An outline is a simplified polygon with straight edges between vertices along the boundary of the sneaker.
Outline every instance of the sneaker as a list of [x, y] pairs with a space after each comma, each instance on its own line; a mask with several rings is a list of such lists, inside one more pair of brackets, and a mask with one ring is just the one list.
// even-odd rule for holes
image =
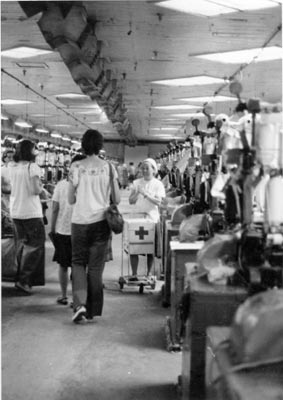
[[68, 297], [65, 297], [61, 296], [57, 298], [57, 304], [66, 305], [68, 304]]
[[21, 291], [28, 295], [32, 295], [31, 288], [28, 284], [23, 284], [20, 282], [16, 282], [15, 285], [16, 288]]
[[83, 319], [85, 319], [86, 313], [86, 308], [83, 306], [78, 306], [75, 311], [73, 316], [72, 319], [73, 322], [76, 323], [82, 320]]

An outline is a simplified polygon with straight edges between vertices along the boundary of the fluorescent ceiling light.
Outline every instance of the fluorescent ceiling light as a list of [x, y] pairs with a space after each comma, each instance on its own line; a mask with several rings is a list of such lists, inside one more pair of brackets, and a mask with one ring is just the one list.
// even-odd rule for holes
[[67, 136], [63, 136], [62, 139], [62, 140], [67, 141], [71, 141], [71, 138]]
[[155, 3], [156, 5], [167, 8], [177, 11], [191, 14], [195, 14], [203, 16], [214, 16], [222, 14], [231, 13], [245, 10], [249, 10], [267, 8], [273, 7], [278, 5], [271, 1], [265, 0], [219, 0], [215, 1], [205, 0], [169, 0], [158, 3]]
[[52, 117], [55, 115], [40, 114], [29, 114], [30, 116], [38, 118], [40, 117], [41, 118], [47, 118]]
[[33, 125], [27, 121], [21, 118], [17, 118], [16, 122], [15, 120], [15, 125], [22, 128], [31, 128]]
[[9, 120], [9, 118], [7, 114], [3, 111], [1, 111], [1, 120]]
[[1, 52], [1, 56], [6, 57], [14, 58], [18, 59], [31, 57], [48, 54], [52, 53], [52, 51], [29, 47], [24, 46], [20, 46], [22, 47], [19, 47], [2, 51]]
[[[98, 115], [102, 113], [102, 110], [98, 108], [95, 108], [95, 109], [84, 111], [78, 111], [80, 112], [74, 111], [78, 114], [91, 115]], [[87, 108], [89, 108], [88, 106]]]
[[190, 109], [199, 109], [203, 107], [199, 106], [187, 105], [183, 105], [179, 104], [181, 105], [177, 105], [161, 106], [157, 106], [151, 107], [155, 109], [166, 110], [180, 110], [185, 109], [183, 110]]
[[197, 56], [195, 57], [205, 59], [207, 60], [225, 63], [236, 63], [238, 64], [249, 63], [254, 60], [255, 62], [266, 61], [271, 60], [282, 59], [282, 47], [272, 46], [271, 47], [259, 48], [227, 52], [216, 53], [206, 54]]
[[54, 97], [58, 98], [73, 99], [85, 99], [90, 101], [90, 97], [88, 95], [72, 93], [66, 93], [64, 94], [59, 94]]
[[150, 130], [166, 131], [172, 130], [176, 131], [176, 130], [180, 129], [179, 125], [178, 127], [168, 127], [154, 128], [150, 128]]
[[205, 117], [205, 115], [201, 113], [189, 113], [185, 114], [175, 114], [172, 116], [183, 118], [188, 118], [192, 117], [201, 118]]
[[40, 133], [47, 133], [50, 131], [48, 129], [43, 126], [39, 126], [35, 128], [36, 131]]
[[1, 102], [1, 104], [6, 105], [15, 105], [30, 104], [34, 102], [25, 100], [7, 99], [2, 99]]
[[81, 142], [77, 140], [72, 139], [71, 142], [71, 143], [76, 144], [81, 144]]
[[162, 80], [153, 81], [150, 83], [172, 86], [192, 86], [196, 85], [215, 84], [219, 84], [224, 82], [224, 79], [212, 77], [210, 76], [200, 75], [202, 76], [195, 76], [191, 77]]
[[275, 7], [279, 5], [279, 2], [281, 2], [281, 0], [276, 1], [264, 0], [217, 0], [217, 3], [225, 6], [234, 8], [238, 11], [251, 10], [256, 10]]
[[210, 103], [215, 102], [234, 101], [238, 101], [238, 99], [234, 97], [227, 96], [223, 96], [219, 95], [220, 96], [200, 97], [181, 98], [178, 98], [178, 100], [185, 101], [195, 102], [199, 102], [206, 103], [204, 102]]
[[61, 133], [60, 133], [56, 131], [52, 131], [51, 133], [51, 137], [58, 138], [62, 138], [62, 137]]
[[68, 124], [52, 124], [51, 126], [64, 127], [68, 127], [72, 125]]
[[205, 16], [213, 16], [225, 13], [230, 13], [236, 11], [236, 10], [226, 7], [222, 5], [203, 0], [168, 0], [170, 1], [165, 1], [156, 4], [156, 5], [178, 11], [191, 14], [197, 14]]

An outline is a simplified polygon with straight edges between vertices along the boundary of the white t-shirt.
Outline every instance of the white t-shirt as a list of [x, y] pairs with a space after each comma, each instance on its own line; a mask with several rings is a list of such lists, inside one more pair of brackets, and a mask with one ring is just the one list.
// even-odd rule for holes
[[65, 179], [58, 182], [55, 187], [53, 195], [52, 200], [59, 203], [59, 210], [56, 222], [55, 231], [60, 234], [65, 235], [71, 235], [71, 222], [73, 207], [73, 205], [70, 205], [68, 201], [68, 192], [69, 182]]
[[[72, 217], [72, 223], [81, 224], [90, 224], [105, 219], [104, 214], [110, 203], [110, 196], [111, 190], [110, 186], [109, 163], [99, 159], [95, 166], [86, 166], [84, 160], [72, 163], [70, 170], [70, 179], [75, 187], [77, 187], [76, 196], [76, 201], [74, 205]], [[114, 180], [117, 179], [117, 173], [112, 165]]]
[[[153, 197], [156, 196], [160, 198], [165, 198], [165, 189], [163, 183], [157, 179], [153, 177], [149, 182], [143, 178], [140, 178], [133, 181], [133, 188], [136, 189], [139, 187], [143, 188], [145, 191], [147, 193]], [[160, 218], [159, 214], [159, 210], [158, 206], [154, 204], [143, 196], [139, 194], [137, 201], [135, 205], [139, 213], [140, 212], [147, 213], [152, 220], [156, 223], [158, 222]]]
[[42, 208], [40, 200], [39, 195], [33, 195], [33, 189], [32, 182], [31, 178], [36, 176], [39, 177], [41, 176], [41, 170], [39, 166], [35, 163], [9, 163], [9, 175], [11, 187], [10, 206], [10, 213], [12, 218], [18, 219], [43, 218]]

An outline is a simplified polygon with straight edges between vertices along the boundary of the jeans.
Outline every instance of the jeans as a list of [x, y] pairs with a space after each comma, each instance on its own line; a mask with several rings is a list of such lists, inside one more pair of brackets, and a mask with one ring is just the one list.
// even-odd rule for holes
[[73, 303], [74, 311], [78, 306], [85, 305], [86, 307], [88, 316], [90, 317], [102, 315], [103, 303], [103, 283], [102, 279], [105, 263], [105, 256], [111, 231], [106, 220], [86, 225], [80, 224], [72, 224], [72, 277]]
[[34, 218], [30, 219], [13, 219], [14, 224], [17, 270], [16, 281], [32, 286], [36, 278], [35, 275], [40, 276], [40, 280], [35, 283], [39, 285], [44, 285], [45, 252], [45, 230], [42, 218]]

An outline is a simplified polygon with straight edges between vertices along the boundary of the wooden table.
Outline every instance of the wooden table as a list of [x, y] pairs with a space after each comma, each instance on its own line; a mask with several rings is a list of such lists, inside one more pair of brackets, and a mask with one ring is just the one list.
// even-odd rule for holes
[[203, 400], [205, 397], [205, 379], [206, 357], [206, 329], [210, 326], [229, 326], [233, 319], [234, 314], [240, 304], [247, 298], [248, 294], [246, 288], [223, 285], [218, 285], [209, 283], [206, 276], [200, 278], [192, 279], [189, 284], [189, 300], [190, 318], [186, 321], [185, 337], [183, 346], [182, 365], [182, 391], [183, 399], [199, 398]]

